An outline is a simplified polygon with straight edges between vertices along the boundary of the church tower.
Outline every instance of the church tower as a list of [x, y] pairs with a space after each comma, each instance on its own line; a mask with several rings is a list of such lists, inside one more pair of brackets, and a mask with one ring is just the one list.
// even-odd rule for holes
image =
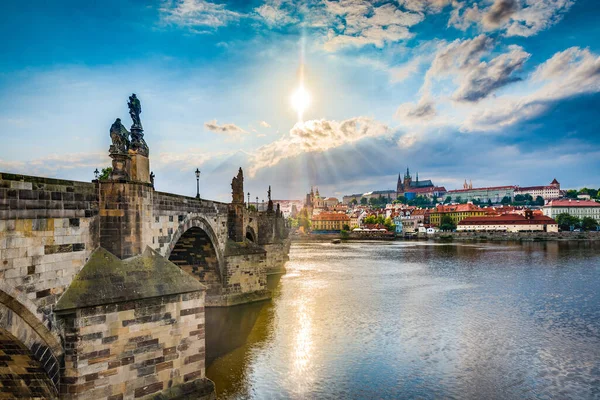
[[404, 190], [408, 190], [410, 187], [412, 181], [412, 177], [410, 176], [410, 172], [408, 166], [404, 178]]

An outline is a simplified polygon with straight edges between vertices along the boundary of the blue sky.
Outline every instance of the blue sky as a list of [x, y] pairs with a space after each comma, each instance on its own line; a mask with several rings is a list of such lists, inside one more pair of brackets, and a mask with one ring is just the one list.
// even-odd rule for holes
[[[108, 165], [109, 127], [117, 116], [129, 127], [126, 99], [134, 91], [142, 101], [142, 118], [158, 190], [195, 194], [194, 168], [202, 169], [201, 188], [202, 196], [228, 201], [231, 180], [240, 165], [246, 171], [246, 190], [263, 199], [270, 183], [275, 198], [301, 198], [311, 185], [319, 186], [323, 194], [338, 196], [370, 190], [395, 188], [396, 175], [408, 165], [423, 178], [453, 190], [469, 178], [476, 186], [548, 184], [555, 176], [565, 187], [600, 187], [600, 124], [597, 111], [600, 98], [600, 3], [594, 0], [449, 0], [347, 1], [305, 0], [228, 1], [188, 0], [183, 1], [53, 2], [10, 3], [2, 5], [0, 35], [0, 171], [85, 180], [93, 178], [92, 170]], [[289, 98], [302, 82], [311, 98], [301, 121]]]

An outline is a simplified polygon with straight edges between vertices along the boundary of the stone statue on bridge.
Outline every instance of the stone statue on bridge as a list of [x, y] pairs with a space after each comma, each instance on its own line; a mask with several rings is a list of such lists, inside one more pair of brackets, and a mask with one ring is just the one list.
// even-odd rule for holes
[[267, 211], [268, 214], [272, 214], [274, 211], [274, 205], [271, 196], [271, 187], [269, 184], [268, 193], [267, 191], [268, 196], [268, 200]]
[[137, 127], [143, 130], [140, 118], [141, 111], [141, 103], [134, 92], [129, 98], [128, 106], [130, 115], [133, 122], [132, 128]]
[[112, 142], [112, 144], [109, 149], [110, 154], [127, 154], [130, 144], [129, 137], [130, 133], [122, 124], [120, 118], [117, 118], [110, 128], [110, 135]]
[[131, 129], [131, 144], [130, 149], [140, 155], [147, 157], [149, 156], [149, 149], [143, 137], [143, 129], [140, 118], [141, 111], [141, 103], [134, 92], [129, 98], [128, 106], [130, 115], [133, 122]]
[[244, 181], [242, 168], [240, 166], [237, 176], [232, 179], [231, 188], [232, 186], [232, 202], [238, 204], [244, 204], [244, 196], [243, 181]]

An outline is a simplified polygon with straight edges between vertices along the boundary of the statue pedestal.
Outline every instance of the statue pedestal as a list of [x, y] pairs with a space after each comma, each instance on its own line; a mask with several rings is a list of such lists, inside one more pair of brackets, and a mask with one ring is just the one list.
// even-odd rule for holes
[[109, 154], [112, 159], [112, 167], [113, 169], [110, 175], [111, 180], [129, 180], [129, 166], [130, 156], [127, 154], [122, 154], [116, 153], [118, 154]]
[[129, 154], [131, 158], [131, 165], [130, 169], [131, 173], [131, 180], [139, 182], [151, 183], [150, 177], [149, 158], [143, 155], [137, 153], [137, 152], [130, 149]]

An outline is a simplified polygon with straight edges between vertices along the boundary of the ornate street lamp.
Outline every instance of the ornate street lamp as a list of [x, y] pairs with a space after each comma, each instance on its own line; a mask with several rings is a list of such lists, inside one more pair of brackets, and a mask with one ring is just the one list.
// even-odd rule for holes
[[199, 178], [201, 173], [199, 169], [197, 168], [195, 172], [196, 177], [197, 181], [197, 191], [196, 198], [199, 199], [200, 199], [199, 188]]
[[258, 201], [259, 199], [257, 195], [256, 198], [256, 210], [257, 212], [259, 207], [258, 206]]
[[98, 180], [99, 176], [100, 173], [98, 169], [96, 168], [94, 172], [95, 179]]
[[248, 202], [247, 207], [249, 210], [250, 202], [250, 192], [247, 193], [248, 198]]

